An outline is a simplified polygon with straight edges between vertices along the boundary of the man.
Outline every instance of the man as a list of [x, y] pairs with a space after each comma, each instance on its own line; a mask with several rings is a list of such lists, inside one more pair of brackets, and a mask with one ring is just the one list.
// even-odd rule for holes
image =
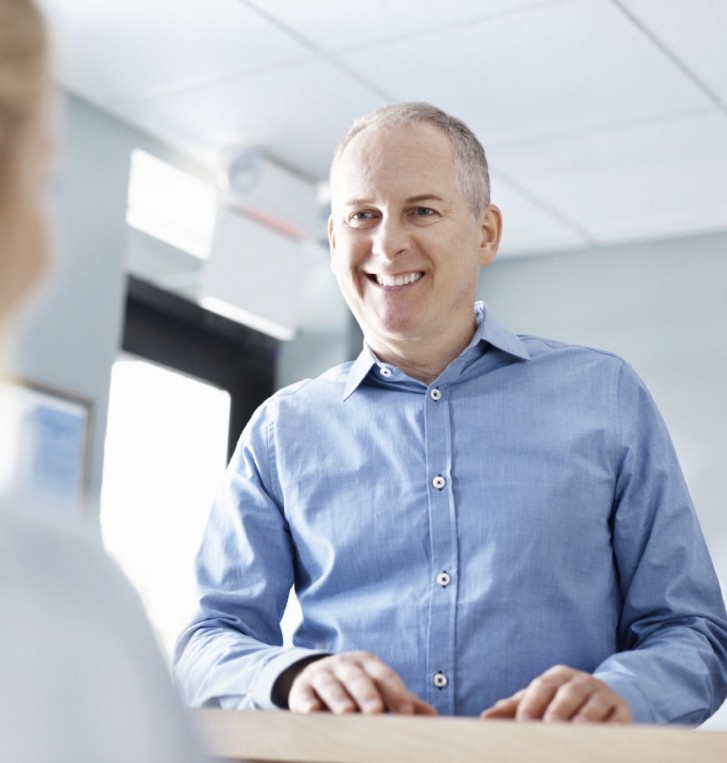
[[[467, 126], [426, 103], [386, 106], [356, 123], [337, 150], [331, 170], [332, 210], [329, 226], [332, 269], [366, 340], [359, 359], [277, 393], [254, 416], [243, 435], [212, 513], [198, 560], [200, 610], [177, 644], [176, 675], [188, 703], [243, 708], [287, 707], [295, 711], [434, 713], [527, 719], [620, 722], [700, 722], [717, 708], [727, 692], [727, 622], [719, 588], [667, 432], [643, 384], [623, 361], [607, 353], [512, 334], [480, 303], [473, 309], [479, 268], [493, 262], [501, 236], [501, 212], [490, 203], [485, 152]], [[279, 621], [292, 584], [304, 615], [291, 649], [282, 648]]]

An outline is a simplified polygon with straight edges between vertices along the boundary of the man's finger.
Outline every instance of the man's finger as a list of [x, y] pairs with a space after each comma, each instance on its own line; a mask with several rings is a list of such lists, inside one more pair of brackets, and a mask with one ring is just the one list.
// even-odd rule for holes
[[547, 722], [589, 722], [628, 723], [632, 721], [632, 716], [626, 700], [615, 692], [605, 683], [588, 673], [564, 666], [555, 666], [532, 681], [527, 688], [508, 698], [501, 700], [483, 712], [481, 718], [514, 718], [521, 721], [540, 720]]
[[517, 708], [515, 718], [522, 721], [542, 719], [546, 711], [562, 684], [566, 682], [570, 676], [570, 669], [558, 666], [547, 671], [533, 680], [525, 690]]
[[619, 695], [609, 691], [594, 693], [572, 718], [573, 722], [595, 722], [618, 723], [632, 723], [632, 716], [627, 704]]
[[618, 704], [618, 705], [608, 720], [609, 723], [629, 724], [633, 723], [633, 716], [630, 708], [627, 702], [625, 700]]
[[584, 716], [583, 720], [590, 720], [589, 716], [593, 715], [592, 721], [602, 721], [610, 714], [613, 708], [605, 691], [606, 687], [589, 674], [573, 671], [570, 675], [563, 671], [554, 679], [562, 682], [542, 716], [543, 720], [547, 722], [569, 721], [574, 718], [588, 707], [588, 716]]
[[436, 715], [436, 710], [408, 691], [399, 676], [376, 656], [365, 652], [355, 652], [325, 657], [310, 663], [295, 677], [289, 693], [288, 706], [294, 712], [315, 712], [326, 709], [338, 714], [356, 712], [375, 714], [387, 711], [402, 714]]
[[309, 684], [301, 683], [298, 684], [294, 683], [290, 691], [288, 699], [288, 707], [292, 712], [303, 713], [310, 713], [319, 712], [325, 709], [319, 698]]
[[317, 712], [323, 710], [329, 710], [335, 713], [355, 712], [356, 707], [355, 703], [330, 670], [330, 658], [324, 658], [317, 662], [311, 663], [298, 674], [291, 687], [288, 700], [288, 705], [291, 711], [304, 713]]
[[334, 666], [333, 674], [347, 694], [355, 704], [355, 709], [366, 714], [383, 713], [386, 709], [386, 699], [376, 682], [366, 670], [364, 666], [349, 662], [342, 662]]
[[436, 708], [413, 694], [414, 714], [417, 715], [434, 716], [438, 715]]
[[501, 699], [492, 706], [483, 711], [480, 717], [484, 719], [514, 719], [520, 701], [525, 691], [521, 690], [510, 697]]
[[418, 714], [437, 714], [434, 709], [407, 690], [406, 686], [396, 672], [378, 658], [372, 655], [364, 655], [362, 662], [362, 667], [375, 682], [378, 690], [385, 704], [385, 709], [393, 713], [409, 715]]
[[566, 721], [600, 723], [607, 722], [626, 723], [631, 722], [632, 718], [627, 702], [606, 684], [590, 674], [573, 670], [570, 676], [560, 687], [543, 716], [543, 721]]

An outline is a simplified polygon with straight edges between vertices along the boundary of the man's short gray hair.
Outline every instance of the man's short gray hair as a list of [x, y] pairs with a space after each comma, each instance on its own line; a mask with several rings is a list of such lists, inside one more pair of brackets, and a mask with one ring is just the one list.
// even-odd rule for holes
[[346, 147], [357, 134], [368, 128], [382, 129], [423, 124], [430, 124], [445, 133], [449, 138], [454, 151], [455, 161], [455, 177], [458, 186], [475, 220], [490, 202], [489, 173], [484, 148], [472, 131], [465, 123], [427, 102], [413, 101], [387, 105], [357, 119], [337, 146], [331, 166], [331, 177], [334, 172]]

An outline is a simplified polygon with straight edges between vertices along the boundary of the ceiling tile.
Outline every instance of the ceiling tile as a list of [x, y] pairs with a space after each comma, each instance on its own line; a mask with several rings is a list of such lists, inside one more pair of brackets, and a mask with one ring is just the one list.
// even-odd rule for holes
[[101, 106], [127, 96], [147, 97], [165, 91], [199, 86], [225, 78], [263, 70], [311, 57], [311, 53], [306, 47], [264, 20], [255, 12], [236, 0], [152, 0], [125, 0], [118, 2], [107, 0], [41, 0], [51, 22], [57, 49], [56, 70], [59, 80], [81, 95]]
[[438, 30], [470, 22], [476, 19], [484, 19], [530, 11], [538, 6], [551, 5], [562, 0], [460, 0], [455, 3], [428, 2], [420, 0], [369, 0], [364, 6], [336, 0], [245, 0], [249, 6], [256, 7], [285, 27], [294, 29], [319, 49], [330, 52], [350, 49], [372, 43], [412, 36], [433, 30]]
[[709, 88], [721, 98], [723, 104], [727, 104], [727, 3], [722, 0], [647, 0], [621, 0], [624, 6], [630, 11], [679, 59]]
[[341, 56], [345, 63], [396, 99], [426, 99], [466, 119], [489, 145], [529, 137], [582, 131], [597, 126], [636, 122], [712, 105], [702, 92], [657, 49], [616, 6], [602, 0], [575, 0], [521, 14], [366, 49]]
[[602, 242], [726, 229], [727, 125], [724, 114], [680, 67], [680, 61], [709, 88], [727, 100], [727, 58], [722, 37], [727, 26], [727, 0], [463, 0], [445, 5], [439, 0], [372, 0], [363, 7], [341, 0], [153, 0], [41, 0], [59, 40], [58, 79], [74, 92], [211, 165], [223, 147], [256, 146], [311, 177], [324, 178], [335, 143], [355, 117], [380, 105], [383, 99], [428, 99], [466, 120], [482, 139], [492, 162], [494, 198], [506, 213], [502, 255], [582, 247], [594, 238]]
[[349, 127], [353, 117], [382, 105], [369, 91], [323, 60], [317, 59], [296, 66], [292, 69], [279, 69], [233, 81], [226, 81], [197, 91], [175, 93], [149, 100], [129, 100], [114, 104], [115, 113], [153, 132], [164, 136], [175, 145], [192, 149], [195, 143], [217, 150], [235, 147], [257, 147], [302, 173], [317, 179], [326, 178], [334, 146]]
[[543, 209], [513, 187], [493, 169], [491, 173], [492, 201], [502, 210], [503, 220], [503, 234], [497, 259], [502, 259], [517, 255], [536, 253], [557, 252], [587, 247], [589, 243], [587, 239], [572, 228]]
[[588, 231], [601, 243], [684, 235], [703, 231], [727, 229], [727, 151], [714, 151], [713, 146], [727, 146], [727, 119], [716, 113], [676, 118], [668, 121], [563, 140], [543, 141], [511, 148], [500, 148], [496, 153], [498, 165], [521, 185]]

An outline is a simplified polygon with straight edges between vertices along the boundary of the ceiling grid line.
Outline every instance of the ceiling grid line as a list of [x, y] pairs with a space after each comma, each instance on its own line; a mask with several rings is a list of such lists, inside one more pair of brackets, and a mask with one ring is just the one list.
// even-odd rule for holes
[[595, 247], [599, 245], [593, 235], [584, 228], [564, 214], [558, 209], [549, 204], [538, 195], [529, 190], [496, 167], [488, 160], [489, 167], [497, 176], [498, 180], [503, 182], [522, 196], [543, 212], [566, 227], [572, 232], [583, 239], [583, 243], [588, 246]]
[[341, 72], [350, 77], [357, 83], [388, 103], [398, 100], [392, 95], [376, 85], [345, 64], [341, 60], [318, 47], [306, 37], [288, 26], [272, 15], [255, 4], [242, 0], [247, 7], [277, 29], [307, 48], [313, 53]]
[[516, 7], [511, 9], [474, 15], [454, 22], [442, 23], [435, 27], [408, 32], [404, 32], [390, 37], [381, 37], [377, 39], [346, 46], [345, 52], [350, 54], [364, 51], [384, 45], [415, 40], [422, 40], [430, 36], [436, 36], [444, 32], [449, 32], [464, 29], [494, 21], [499, 21], [517, 16], [541, 11], [546, 8], [579, 1], [577, 0], [534, 0], [530, 5]]
[[463, 0], [444, 6], [437, 0], [371, 0], [365, 10], [345, 0], [216, 0], [211, 5], [194, 0], [125, 0], [123, 9], [109, 0], [38, 0], [49, 12], [59, 43], [57, 78], [66, 90], [157, 138], [213, 175], [234, 150], [253, 146], [294, 174], [319, 181], [326, 177], [333, 149], [356, 116], [397, 100], [427, 100], [464, 119], [485, 142], [492, 159], [496, 202], [508, 214], [502, 254], [508, 257], [600, 248], [622, 242], [691, 235], [727, 228], [723, 201], [727, 196], [727, 73], [720, 35], [727, 13], [722, 1], [642, 0]]
[[270, 64], [252, 69], [226, 72], [225, 74], [208, 75], [191, 79], [165, 84], [150, 88], [140, 93], [117, 96], [105, 102], [110, 108], [119, 103], [150, 100], [183, 94], [191, 93], [220, 85], [239, 81], [243, 79], [285, 70], [302, 63], [303, 59]]
[[631, 130], [635, 128], [661, 124], [666, 120], [687, 119], [712, 114], [713, 106], [700, 106], [684, 110], [666, 117], [662, 115], [657, 115], [615, 122], [607, 122], [599, 124], [562, 129], [536, 135], [505, 140], [494, 139], [488, 142], [488, 147], [496, 149], [509, 149], [540, 144], [544, 145], [592, 136], [605, 136]]
[[727, 117], [727, 106], [718, 95], [665, 43], [661, 40], [655, 32], [646, 25], [620, 0], [611, 0], [611, 2], [663, 55], [707, 97], [723, 114]]

